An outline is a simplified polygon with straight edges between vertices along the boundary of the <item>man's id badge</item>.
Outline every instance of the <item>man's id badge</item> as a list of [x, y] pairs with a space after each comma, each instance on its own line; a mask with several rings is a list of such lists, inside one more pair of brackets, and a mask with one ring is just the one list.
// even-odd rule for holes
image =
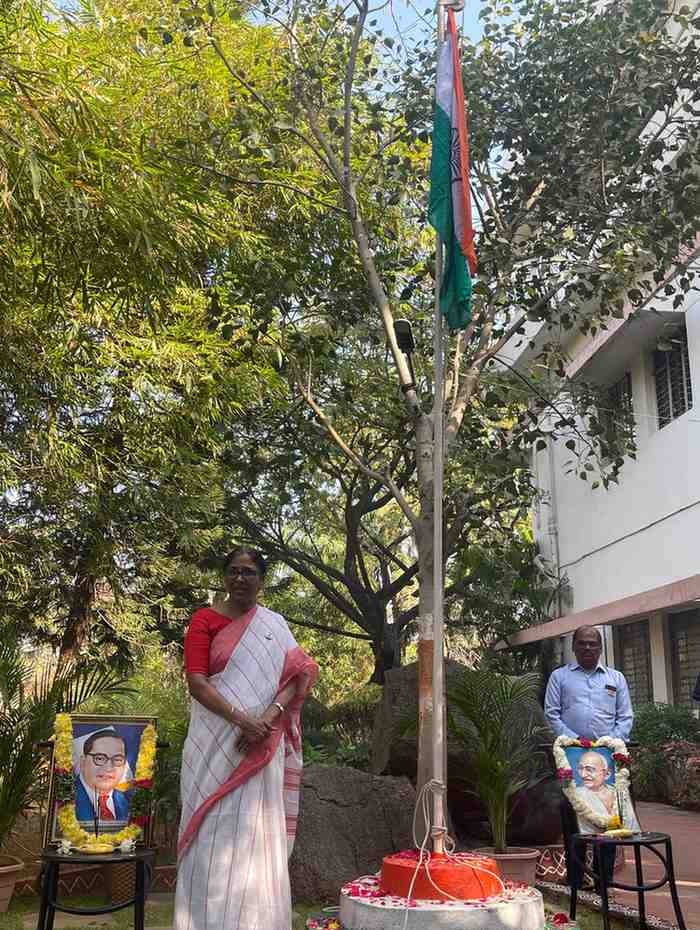
[[609, 695], [613, 696], [615, 695], [617, 691], [617, 687], [613, 685], [607, 684], [605, 688]]

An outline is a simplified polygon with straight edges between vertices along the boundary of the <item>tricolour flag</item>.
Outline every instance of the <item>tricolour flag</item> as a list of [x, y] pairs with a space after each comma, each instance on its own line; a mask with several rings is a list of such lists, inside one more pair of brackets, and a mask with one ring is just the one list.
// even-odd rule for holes
[[438, 62], [436, 104], [432, 139], [431, 186], [428, 218], [444, 244], [445, 261], [440, 292], [440, 307], [451, 330], [466, 328], [471, 318], [472, 277], [476, 272], [476, 259], [469, 184], [469, 146], [455, 16], [453, 9], [448, 9], [448, 26], [446, 39], [441, 48]]

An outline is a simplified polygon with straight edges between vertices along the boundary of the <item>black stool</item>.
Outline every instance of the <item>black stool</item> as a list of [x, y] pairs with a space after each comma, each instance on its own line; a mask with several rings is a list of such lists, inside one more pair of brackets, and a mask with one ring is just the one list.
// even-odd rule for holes
[[[569, 851], [577, 866], [592, 877], [600, 888], [604, 930], [610, 930], [608, 892], [610, 888], [636, 892], [638, 896], [639, 922], [640, 930], [647, 929], [644, 893], [659, 888], [668, 883], [677, 923], [679, 930], [686, 930], [678, 896], [673, 865], [671, 838], [668, 834], [658, 833], [641, 833], [628, 837], [608, 837], [603, 834], [587, 834], [577, 833], [572, 835]], [[577, 847], [585, 849], [587, 844], [591, 845], [594, 853], [606, 849], [628, 846], [633, 847], [636, 871], [636, 885], [631, 885], [609, 879], [605, 868], [600, 868], [598, 873], [590, 869], [579, 859], [576, 851]], [[644, 883], [642, 867], [641, 852], [642, 848], [648, 849], [657, 856], [664, 866], [665, 873], [661, 880], [647, 884]], [[570, 918], [575, 921], [578, 887], [574, 883], [571, 888]], [[594, 854], [594, 861], [603, 862], [606, 857]], [[665, 856], [655, 847], [665, 845]]]
[[[138, 849], [132, 854], [116, 853], [103, 855], [73, 854], [62, 855], [55, 849], [51, 848], [42, 850], [41, 857], [42, 866], [41, 879], [41, 899], [37, 930], [53, 930], [55, 911], [78, 915], [98, 915], [110, 913], [134, 905], [134, 930], [144, 930], [145, 898], [152, 882], [155, 849]], [[60, 865], [65, 864], [72, 865], [76, 864], [93, 865], [113, 863], [126, 863], [135, 862], [135, 893], [133, 898], [121, 903], [88, 908], [64, 905], [57, 903]]]

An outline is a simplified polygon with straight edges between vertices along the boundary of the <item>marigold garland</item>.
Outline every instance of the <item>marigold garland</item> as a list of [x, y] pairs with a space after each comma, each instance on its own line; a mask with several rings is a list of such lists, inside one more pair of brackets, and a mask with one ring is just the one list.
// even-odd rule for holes
[[131, 804], [131, 815], [129, 826], [115, 833], [103, 833], [96, 837], [81, 827], [75, 815], [73, 761], [73, 726], [70, 714], [57, 714], [55, 724], [54, 749], [54, 765], [57, 782], [57, 796], [60, 807], [57, 818], [63, 837], [76, 847], [87, 848], [109, 844], [116, 847], [125, 841], [138, 839], [147, 823], [148, 793], [152, 787], [156, 753], [157, 733], [152, 723], [147, 725], [142, 734], [133, 780], [119, 784], [117, 789], [123, 791], [132, 790]]

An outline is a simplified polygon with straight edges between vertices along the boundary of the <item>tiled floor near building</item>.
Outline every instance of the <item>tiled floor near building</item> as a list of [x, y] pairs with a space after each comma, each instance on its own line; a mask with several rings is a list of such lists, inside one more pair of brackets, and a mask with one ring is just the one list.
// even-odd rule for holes
[[[648, 831], [668, 833], [672, 836], [675, 873], [682, 908], [688, 930], [700, 930], [700, 812], [695, 813], [681, 810], [662, 804], [639, 801], [636, 806], [642, 828]], [[671, 922], [676, 923], [667, 885], [655, 891], [648, 892], [645, 897], [648, 912]], [[651, 853], [645, 850], [643, 857], [645, 880], [661, 877], [663, 871], [660, 861]], [[628, 851], [626, 868], [615, 877], [624, 882], [636, 883], [632, 853]], [[615, 891], [616, 899], [621, 903], [636, 907], [638, 897], [632, 893]]]

